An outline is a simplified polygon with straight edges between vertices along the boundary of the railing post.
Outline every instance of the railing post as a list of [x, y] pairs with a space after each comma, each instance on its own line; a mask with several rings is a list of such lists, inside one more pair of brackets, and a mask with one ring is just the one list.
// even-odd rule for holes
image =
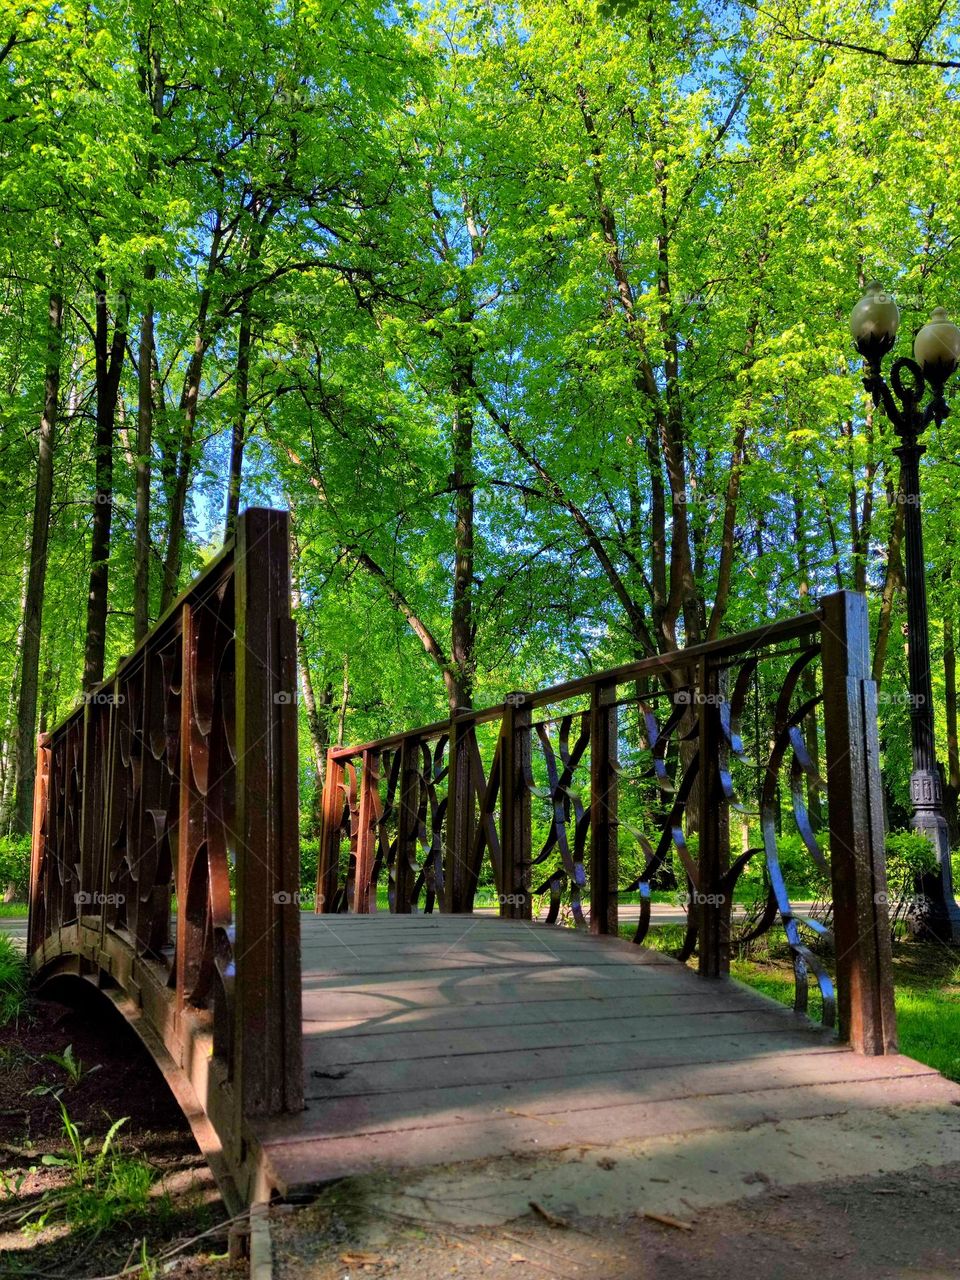
[[591, 778], [590, 928], [593, 933], [618, 935], [618, 709], [616, 705], [617, 683], [601, 683], [593, 686], [591, 693], [590, 730]]
[[408, 915], [412, 909], [412, 895], [416, 877], [420, 795], [420, 747], [418, 738], [411, 735], [403, 738], [400, 750], [401, 754], [397, 838], [395, 865], [395, 889], [394, 912]]
[[507, 696], [504, 707], [501, 744], [501, 796], [502, 855], [501, 916], [530, 920], [532, 915], [530, 887], [531, 835], [531, 810], [528, 780], [531, 764], [531, 709], [525, 694], [514, 693]]
[[472, 722], [454, 718], [451, 722], [448, 751], [449, 761], [446, 824], [446, 838], [444, 856], [444, 912], [471, 912], [473, 908], [474, 885], [470, 867], [470, 860], [476, 829], [470, 746], [470, 736], [474, 731]]
[[729, 866], [729, 810], [719, 781], [724, 747], [720, 723], [721, 682], [719, 670], [705, 658], [698, 664], [695, 699], [698, 721], [698, 834], [699, 902], [692, 904], [693, 915], [698, 921], [698, 971], [702, 977], [722, 977], [730, 972], [730, 925], [731, 905], [723, 881]]
[[48, 808], [49, 777], [52, 755], [51, 738], [49, 734], [40, 734], [37, 743], [37, 760], [34, 782], [33, 815], [29, 887], [28, 943], [26, 954], [30, 955], [44, 942], [39, 930], [40, 920], [38, 915], [41, 887], [39, 881], [40, 869], [49, 833], [49, 820], [43, 821]]
[[344, 771], [342, 762], [334, 756], [331, 748], [327, 752], [318, 858], [315, 904], [315, 914], [333, 912], [338, 887], [342, 813], [344, 805], [342, 786]]
[[238, 519], [235, 546], [236, 665], [236, 963], [234, 1059], [234, 1088], [238, 1106], [245, 1116], [302, 1110], [303, 1095], [297, 770], [296, 633], [290, 614], [289, 526], [287, 513], [255, 508], [246, 510]]
[[354, 891], [353, 910], [359, 914], [368, 914], [376, 910], [376, 887], [370, 883], [374, 863], [375, 841], [374, 826], [380, 814], [379, 775], [380, 758], [378, 749], [363, 751], [361, 766], [360, 793], [357, 848], [355, 858]]
[[865, 597], [844, 591], [827, 596], [822, 603], [822, 657], [831, 875], [833, 889], [839, 1024], [840, 1035], [858, 1052], [876, 1055], [897, 1050], [892, 977], [891, 938], [887, 907], [883, 813], [879, 764], [876, 686], [870, 676], [869, 626]]

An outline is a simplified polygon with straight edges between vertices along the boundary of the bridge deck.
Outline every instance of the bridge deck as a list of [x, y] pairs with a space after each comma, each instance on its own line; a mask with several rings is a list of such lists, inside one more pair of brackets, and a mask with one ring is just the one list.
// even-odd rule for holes
[[528, 1154], [660, 1135], [741, 1129], [765, 1121], [821, 1117], [862, 1109], [960, 1100], [960, 1089], [907, 1057], [861, 1057], [838, 1045], [830, 1034], [734, 982], [709, 983], [671, 959], [617, 940], [588, 937], [570, 930], [471, 916], [303, 916], [304, 1113], [252, 1125], [270, 1181], [285, 1195], [346, 1175], [509, 1154]]

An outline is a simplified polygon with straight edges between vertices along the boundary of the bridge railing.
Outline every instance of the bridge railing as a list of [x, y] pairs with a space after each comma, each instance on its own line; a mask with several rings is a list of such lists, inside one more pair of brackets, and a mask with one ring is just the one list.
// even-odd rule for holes
[[29, 946], [35, 970], [74, 956], [78, 971], [100, 981], [112, 980], [134, 999], [175, 1058], [192, 1053], [186, 1027], [207, 1026], [212, 1036], [211, 1119], [255, 1116], [301, 1109], [303, 1097], [298, 888], [299, 884], [295, 630], [290, 615], [288, 518], [285, 512], [251, 509], [240, 515], [235, 538], [180, 597], [138, 648], [39, 744], [32, 859]]
[[[361, 745], [334, 748], [328, 752], [316, 910], [373, 912], [382, 887], [392, 911], [434, 910], [471, 912], [481, 882], [491, 883], [501, 916], [562, 922], [603, 934], [617, 933], [621, 897], [639, 896], [635, 941], [643, 941], [651, 924], [651, 891], [669, 881], [679, 886], [686, 919], [681, 957], [695, 954], [704, 977], [728, 973], [731, 951], [772, 930], [781, 930], [793, 960], [797, 1009], [807, 1009], [812, 977], [822, 1019], [862, 1052], [881, 1053], [895, 1048], [875, 687], [870, 678], [866, 605], [863, 597], [843, 591], [825, 598], [817, 610], [737, 636], [578, 678], [548, 689], [510, 694], [502, 704]], [[796, 911], [790, 881], [806, 886], [819, 880], [818, 908]], [[750, 879], [759, 887], [754, 905], [733, 905]]]

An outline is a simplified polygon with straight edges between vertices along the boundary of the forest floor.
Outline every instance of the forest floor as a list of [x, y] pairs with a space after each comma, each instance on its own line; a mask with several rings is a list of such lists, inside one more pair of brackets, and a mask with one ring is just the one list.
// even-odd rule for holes
[[[18, 1018], [0, 1031], [0, 1276], [65, 1280], [116, 1275], [129, 1266], [128, 1275], [166, 1274], [228, 1280], [245, 1276], [247, 1267], [227, 1261], [227, 1214], [211, 1174], [164, 1079], [134, 1033], [113, 1010], [99, 1001], [78, 1007], [30, 999]], [[97, 1158], [112, 1124], [124, 1121], [102, 1160]], [[74, 1149], [66, 1129], [61, 1101], [80, 1145]]]

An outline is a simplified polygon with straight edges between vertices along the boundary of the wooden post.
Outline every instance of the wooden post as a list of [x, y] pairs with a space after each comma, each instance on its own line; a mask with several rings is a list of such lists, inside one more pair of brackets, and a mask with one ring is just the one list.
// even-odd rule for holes
[[531, 832], [531, 806], [527, 779], [530, 771], [531, 708], [525, 694], [513, 692], [505, 701], [501, 734], [501, 783], [500, 787], [502, 842], [501, 916], [529, 920], [533, 916], [530, 889]]
[[331, 913], [334, 909], [339, 877], [339, 861], [341, 837], [341, 826], [344, 803], [342, 788], [344, 770], [342, 762], [334, 757], [330, 748], [327, 753], [325, 778], [322, 801], [321, 831], [319, 841], [315, 904], [315, 914]]
[[40, 883], [40, 869], [49, 835], [49, 820], [45, 821], [48, 810], [48, 795], [49, 777], [52, 755], [51, 738], [49, 734], [40, 734], [37, 743], [37, 761], [34, 782], [33, 813], [29, 889], [28, 941], [27, 954], [31, 955], [42, 943], [40, 901], [42, 890]]
[[883, 816], [877, 723], [876, 685], [870, 677], [869, 629], [866, 602], [862, 595], [844, 591], [827, 596], [822, 603], [822, 649], [826, 762], [840, 1035], [858, 1052], [874, 1055], [897, 1051], [893, 993], [890, 924], [888, 919]]
[[472, 781], [471, 735], [475, 732], [472, 721], [466, 718], [451, 721], [448, 752], [449, 763], [444, 861], [444, 912], [472, 912], [475, 887], [475, 879], [470, 865], [476, 827], [474, 792]]
[[235, 549], [236, 669], [236, 961], [234, 1061], [234, 1090], [239, 1110], [248, 1117], [303, 1109], [297, 769], [296, 636], [290, 613], [289, 525], [287, 513], [256, 508], [245, 511], [237, 522]]
[[399, 787], [399, 800], [394, 891], [394, 912], [408, 915], [412, 909], [412, 895], [416, 877], [420, 795], [420, 744], [416, 736], [408, 736], [403, 739], [400, 750], [401, 756]]
[[375, 825], [380, 815], [379, 772], [380, 757], [378, 749], [363, 751], [361, 768], [359, 816], [354, 885], [353, 911], [360, 914], [368, 914], [376, 910], [376, 890], [371, 880], [375, 849]]
[[698, 664], [695, 694], [698, 719], [698, 795], [699, 883], [697, 891], [700, 900], [691, 906], [699, 925], [698, 970], [702, 977], [722, 977], [729, 973], [731, 904], [722, 883], [729, 864], [729, 811], [720, 783], [720, 771], [724, 749], [720, 720], [721, 681], [718, 669], [705, 658]]
[[616, 705], [617, 683], [603, 683], [592, 686], [590, 731], [591, 777], [590, 929], [592, 933], [618, 935], [618, 709]]

